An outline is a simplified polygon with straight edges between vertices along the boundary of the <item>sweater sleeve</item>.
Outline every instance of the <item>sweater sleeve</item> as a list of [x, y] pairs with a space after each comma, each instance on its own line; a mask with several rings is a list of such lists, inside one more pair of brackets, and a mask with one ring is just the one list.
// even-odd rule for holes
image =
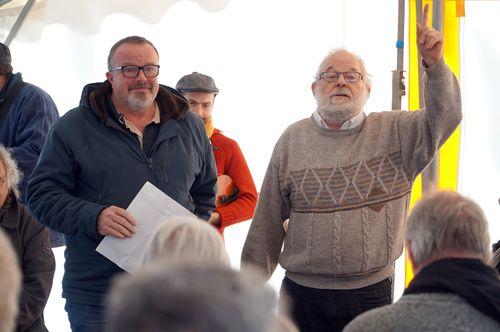
[[231, 146], [225, 167], [223, 172], [233, 180], [235, 186], [238, 190], [238, 195], [236, 199], [228, 204], [218, 207], [214, 210], [219, 213], [221, 218], [221, 223], [220, 228], [221, 230], [228, 226], [242, 221], [251, 219], [254, 212], [257, 200], [257, 191], [251, 174], [245, 159], [237, 143], [235, 141]]
[[458, 126], [462, 120], [461, 98], [461, 94], [458, 82], [455, 76], [445, 63], [442, 58], [441, 61], [428, 68], [425, 69], [424, 84], [425, 107], [419, 110], [411, 112], [400, 112], [400, 116], [398, 122], [398, 129], [403, 162], [407, 171], [409, 176], [413, 179], [422, 171], [433, 158], [439, 149]]
[[277, 266], [278, 260], [282, 247], [285, 234], [283, 223], [290, 216], [290, 203], [289, 196], [282, 189], [280, 183], [279, 150], [280, 141], [275, 148], [262, 185], [256, 210], [242, 251], [241, 264], [243, 270], [250, 266], [258, 269], [266, 275], [267, 279], [269, 279]]

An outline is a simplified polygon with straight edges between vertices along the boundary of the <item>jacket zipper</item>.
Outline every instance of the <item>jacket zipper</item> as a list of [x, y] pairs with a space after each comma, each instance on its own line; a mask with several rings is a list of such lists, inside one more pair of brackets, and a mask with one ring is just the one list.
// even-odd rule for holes
[[147, 160], [148, 162], [149, 178], [150, 182], [154, 181], [153, 180], [153, 162], [152, 158], [148, 158]]

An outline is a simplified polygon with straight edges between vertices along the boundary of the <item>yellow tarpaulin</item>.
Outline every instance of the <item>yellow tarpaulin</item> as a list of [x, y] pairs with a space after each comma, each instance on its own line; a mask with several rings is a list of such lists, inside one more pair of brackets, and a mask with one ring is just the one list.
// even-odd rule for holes
[[[444, 56], [445, 61], [450, 67], [457, 77], [459, 77], [460, 67], [460, 41], [459, 34], [460, 30], [459, 21], [459, 16], [465, 16], [464, 1], [457, 0], [455, 1], [443, 1], [443, 18]], [[439, 152], [438, 179], [438, 188], [456, 190], [458, 186], [458, 170], [460, 142], [460, 126], [452, 135], [443, 146]], [[420, 108], [419, 99], [419, 92], [418, 71], [419, 67], [418, 58], [418, 52], [416, 44], [417, 0], [409, 0], [409, 63], [408, 86], [408, 101], [409, 109], [415, 110]], [[420, 175], [413, 184], [410, 206], [410, 210], [422, 195], [422, 181]], [[413, 277], [413, 272], [410, 263], [406, 259], [405, 266], [405, 286], [409, 283]], [[428, 0], [422, 1], [422, 8], [429, 3], [429, 22], [432, 22], [432, 1]]]

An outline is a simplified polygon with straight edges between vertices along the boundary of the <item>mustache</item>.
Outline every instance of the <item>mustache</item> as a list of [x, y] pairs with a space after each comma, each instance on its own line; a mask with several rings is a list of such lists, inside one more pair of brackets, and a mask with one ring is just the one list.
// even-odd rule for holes
[[147, 89], [151, 90], [153, 87], [153, 85], [148, 83], [135, 83], [129, 87], [129, 90], [140, 89]]
[[330, 96], [331, 97], [338, 95], [345, 95], [352, 98], [350, 90], [346, 88], [338, 88], [333, 91]]

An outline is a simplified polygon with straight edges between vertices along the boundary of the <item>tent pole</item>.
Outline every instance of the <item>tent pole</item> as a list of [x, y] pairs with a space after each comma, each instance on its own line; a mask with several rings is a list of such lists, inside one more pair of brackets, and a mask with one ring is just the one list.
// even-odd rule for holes
[[15, 22], [6, 39], [4, 43], [7, 46], [9, 46], [11, 42], [15, 37], [22, 26], [23, 23], [28, 14], [32, 7], [35, 1], [36, 0], [28, 0]]
[[6, 4], [12, 1], [13, 0], [0, 0], [0, 7], [1, 7]]
[[397, 51], [397, 69], [393, 71], [393, 77], [392, 83], [393, 87], [392, 100], [392, 110], [401, 110], [401, 99], [405, 94], [404, 72], [403, 68], [404, 52], [404, 31], [405, 25], [404, 21], [405, 17], [405, 0], [399, 0], [398, 9], [398, 33], [396, 45]]

